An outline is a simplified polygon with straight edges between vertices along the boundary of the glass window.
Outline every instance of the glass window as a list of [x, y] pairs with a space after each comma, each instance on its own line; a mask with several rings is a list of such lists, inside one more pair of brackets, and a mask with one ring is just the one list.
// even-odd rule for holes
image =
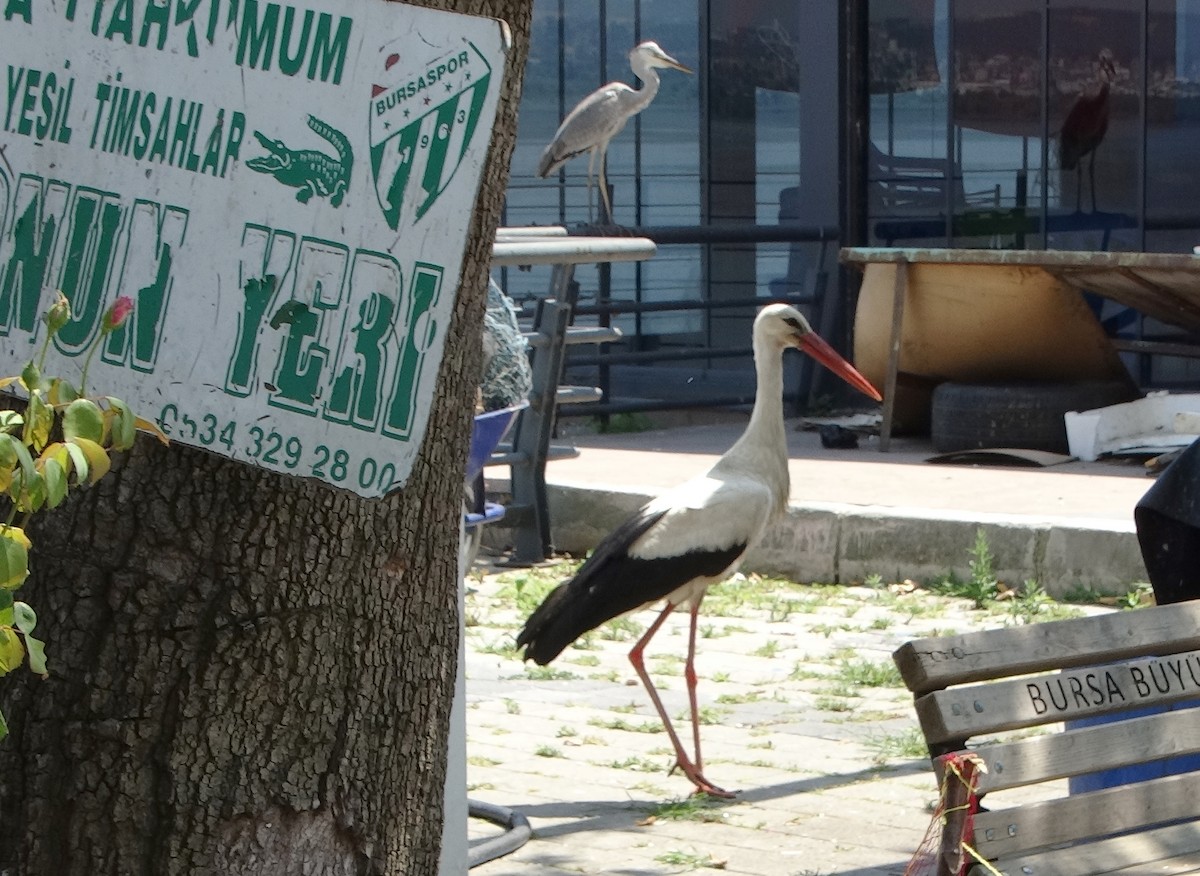
[[953, 174], [955, 225], [952, 244], [967, 247], [1040, 247], [1036, 218], [1040, 214], [1044, 121], [1042, 113], [1043, 71], [1041, 56], [1043, 0], [1011, 0], [1001, 4], [955, 3], [953, 23], [954, 87], [952, 151], [955, 157]]
[[1141, 250], [1141, 235], [1139, 227], [1142, 177], [1142, 41], [1144, 4], [1138, 0], [1098, 4], [1090, 0], [1052, 0], [1049, 6], [1048, 112], [1053, 151], [1047, 194], [1049, 209], [1047, 244], [1050, 248], [1082, 250]]
[[1200, 4], [1183, 0], [1151, 0], [1148, 33], [1148, 65], [1146, 163], [1153, 171], [1146, 178], [1146, 249], [1150, 251], [1187, 252], [1200, 241], [1200, 173], [1196, 172], [1192, 157], [1200, 153]]
[[868, 225], [875, 242], [891, 245], [945, 245], [949, 231], [947, 218], [951, 194], [945, 181], [955, 176], [947, 161], [947, 60], [949, 56], [949, 31], [945, 0], [877, 0], [871, 4], [868, 25], [868, 78], [870, 97], [870, 121], [866, 163]]

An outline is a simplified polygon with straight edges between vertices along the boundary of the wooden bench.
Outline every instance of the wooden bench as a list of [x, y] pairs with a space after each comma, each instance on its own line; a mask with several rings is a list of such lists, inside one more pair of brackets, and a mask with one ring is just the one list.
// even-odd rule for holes
[[[1166, 759], [1200, 752], [1200, 710], [1183, 704], [1200, 698], [1200, 601], [909, 642], [892, 655], [915, 700], [915, 707], [942, 791], [943, 830], [934, 861], [919, 869], [920, 873], [1025, 876], [1079, 876], [1200, 873], [1200, 772], [1171, 774]], [[1139, 774], [1132, 783], [1107, 786], [1097, 772], [1132, 767]], [[1152, 714], [1079, 726], [1088, 719], [1151, 708]], [[1067, 795], [1061, 779], [1075, 778], [1098, 789]], [[1015, 803], [990, 794], [1025, 787], [1020, 796], [1047, 798]], [[1029, 787], [1045, 783], [1044, 794], [1029, 794]]]

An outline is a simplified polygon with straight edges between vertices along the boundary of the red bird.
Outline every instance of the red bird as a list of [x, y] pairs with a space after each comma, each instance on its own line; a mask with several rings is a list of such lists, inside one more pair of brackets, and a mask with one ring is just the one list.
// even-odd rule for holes
[[1077, 180], [1077, 194], [1076, 213], [1081, 211], [1082, 159], [1088, 158], [1093, 213], [1096, 210], [1094, 160], [1096, 150], [1106, 135], [1110, 117], [1109, 102], [1110, 85], [1115, 78], [1115, 70], [1112, 53], [1107, 49], [1102, 49], [1098, 57], [1097, 82], [1095, 87], [1080, 95], [1070, 109], [1060, 131], [1058, 143], [1058, 157], [1061, 170], [1076, 170]]
[[[783, 387], [782, 354], [789, 347], [804, 351], [872, 399], [882, 400], [873, 386], [815, 333], [797, 310], [781, 303], [765, 306], [754, 322], [753, 345], [758, 387], [749, 423], [742, 437], [707, 472], [652, 500], [603, 540], [572, 579], [559, 585], [527, 620], [516, 644], [525, 648], [524, 657], [544, 666], [584, 633], [617, 616], [666, 600], [666, 606], [628, 655], [649, 694], [673, 746], [677, 765], [700, 792], [723, 797], [733, 796], [705, 778], [699, 748], [699, 723], [694, 662], [698, 612], [706, 589], [735, 571], [746, 552], [758, 543], [769, 525], [785, 514], [789, 491], [786, 436], [781, 400]], [[694, 758], [686, 753], [644, 665], [643, 651], [677, 605], [690, 607], [690, 623], [685, 674], [692, 719]]]

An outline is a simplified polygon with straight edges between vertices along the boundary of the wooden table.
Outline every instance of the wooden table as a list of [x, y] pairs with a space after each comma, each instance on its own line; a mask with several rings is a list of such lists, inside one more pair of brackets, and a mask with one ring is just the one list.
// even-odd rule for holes
[[[1190, 331], [1200, 332], [1200, 256], [1189, 254], [1074, 251], [890, 248], [845, 248], [839, 253], [842, 261], [865, 270], [872, 264], [894, 264], [896, 269], [880, 440], [880, 451], [888, 450], [892, 431], [905, 301], [909, 283], [909, 265], [936, 264], [979, 267], [980, 271], [1010, 268], [1036, 268], [1080, 291], [1088, 291], [1130, 307], [1142, 313]], [[1137, 348], [1143, 352], [1156, 352], [1151, 344]], [[1187, 351], [1174, 350], [1176, 356]]]

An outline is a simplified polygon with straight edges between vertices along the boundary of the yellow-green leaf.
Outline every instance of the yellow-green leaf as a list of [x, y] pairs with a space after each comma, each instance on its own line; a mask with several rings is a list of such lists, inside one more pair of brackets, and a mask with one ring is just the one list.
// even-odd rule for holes
[[77, 447], [82, 451], [87, 460], [88, 468], [89, 482], [94, 483], [104, 476], [109, 470], [111, 462], [107, 452], [100, 444], [84, 437], [74, 437], [67, 442]]
[[170, 442], [168, 437], [155, 422], [139, 417], [135, 417], [135, 428], [141, 431], [147, 432], [151, 434], [163, 444], [169, 446]]
[[36, 451], [40, 451], [49, 440], [50, 433], [54, 423], [54, 416], [53, 411], [38, 393], [32, 393], [29, 399], [26, 412], [27, 419], [26, 432], [26, 442]]
[[20, 528], [9, 526], [0, 529], [0, 588], [7, 590], [15, 590], [23, 584], [28, 575], [28, 553], [30, 542]]
[[112, 438], [112, 448], [119, 450], [126, 450], [133, 446], [136, 437], [135, 420], [133, 412], [122, 400], [111, 396], [106, 399], [114, 416], [110, 427]]
[[26, 633], [25, 638], [25, 644], [28, 651], [29, 666], [30, 670], [44, 678], [48, 676], [47, 664], [44, 643], [40, 640]]
[[54, 442], [44, 447], [40, 455], [41, 460], [55, 459], [65, 468], [69, 468], [70, 460], [66, 445], [61, 442]]
[[68, 380], [61, 378], [53, 378], [50, 387], [48, 394], [48, 399], [52, 405], [62, 405], [71, 403], [79, 398], [78, 390]]
[[52, 508], [56, 507], [62, 502], [66, 495], [68, 487], [68, 476], [66, 470], [56, 459], [51, 458], [43, 460], [42, 473], [45, 487], [47, 504]]
[[19, 462], [20, 467], [27, 477], [31, 477], [35, 473], [34, 461], [28, 449], [22, 441], [9, 434], [0, 432], [0, 463], [9, 468], [15, 467]]
[[0, 430], [8, 432], [14, 432], [24, 426], [24, 417], [20, 412], [9, 410], [0, 411]]
[[97, 444], [102, 442], [104, 429], [102, 412], [98, 405], [86, 398], [81, 398], [72, 402], [67, 408], [63, 416], [63, 435], [69, 441], [75, 438], [82, 438]]
[[24, 658], [25, 652], [19, 636], [10, 628], [0, 628], [0, 674], [7, 674], [20, 666]]
[[34, 512], [40, 509], [46, 500], [46, 488], [44, 478], [40, 472], [35, 471], [33, 475], [29, 477], [23, 476], [10, 485], [9, 495], [14, 501], [19, 511], [26, 512]]
[[9, 376], [11, 377], [0, 378], [0, 389], [4, 389], [16, 382], [19, 378], [15, 376]]
[[26, 364], [22, 372], [21, 381], [24, 386], [31, 394], [42, 388], [42, 380], [40, 370], [35, 362], [31, 361]]
[[30, 605], [24, 602], [16, 601], [13, 605], [14, 626], [21, 632], [25, 634], [31, 633], [36, 627], [37, 619], [36, 614]]
[[77, 482], [81, 483], [87, 480], [90, 468], [86, 455], [82, 449], [75, 443], [67, 443], [65, 447], [70, 456], [71, 462], [76, 475]]

